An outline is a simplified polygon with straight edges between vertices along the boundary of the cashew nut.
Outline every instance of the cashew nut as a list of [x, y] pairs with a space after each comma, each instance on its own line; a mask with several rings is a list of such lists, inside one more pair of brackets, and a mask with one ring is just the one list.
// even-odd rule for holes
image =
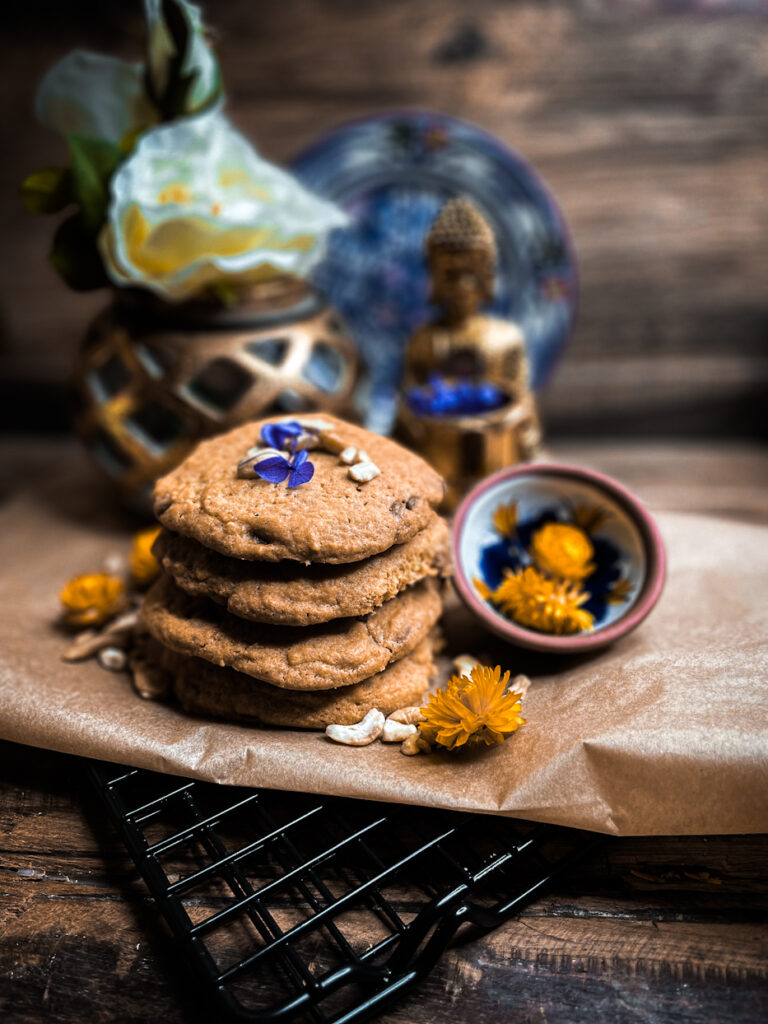
[[372, 461], [364, 461], [358, 462], [350, 467], [347, 472], [348, 477], [358, 483], [365, 483], [372, 480], [382, 472]]
[[116, 672], [121, 671], [126, 667], [127, 661], [127, 656], [124, 650], [114, 645], [110, 645], [102, 649], [98, 654], [97, 659], [100, 665], [107, 670]]
[[351, 466], [356, 461], [357, 455], [357, 448], [354, 446], [348, 446], [341, 451], [339, 455], [340, 461]]
[[122, 553], [113, 552], [106, 556], [102, 564], [102, 571], [107, 574], [112, 575], [121, 575], [127, 571], [127, 559]]
[[171, 686], [171, 678], [170, 674], [157, 667], [141, 654], [133, 653], [129, 656], [128, 663], [134, 688], [141, 698], [151, 700], [162, 699], [170, 694]]
[[78, 633], [73, 642], [62, 654], [62, 660], [69, 661], [78, 661], [87, 659], [96, 655], [104, 648], [124, 645], [128, 639], [139, 627], [139, 614], [137, 609], [131, 609], [119, 615], [100, 630], [89, 629]]
[[328, 737], [337, 743], [357, 746], [369, 744], [378, 738], [382, 733], [385, 721], [385, 716], [375, 708], [370, 710], [362, 720], [353, 725], [330, 724], [326, 728], [325, 732]]
[[531, 685], [531, 679], [524, 674], [520, 674], [515, 676], [508, 687], [508, 691], [514, 693], [519, 693], [523, 698]]
[[472, 668], [480, 664], [479, 658], [467, 653], [459, 655], [453, 659], [453, 666], [456, 673], [460, 676], [470, 677]]
[[333, 425], [327, 420], [320, 417], [302, 417], [297, 421], [305, 430], [320, 432], [333, 430]]
[[130, 632], [140, 626], [140, 617], [138, 608], [132, 608], [117, 616], [103, 628], [103, 633], [109, 636], [117, 633]]
[[431, 745], [421, 736], [419, 732], [415, 732], [406, 738], [401, 745], [400, 752], [407, 756], [413, 756], [422, 753], [431, 753]]
[[382, 742], [401, 742], [418, 731], [416, 725], [399, 722], [390, 717], [385, 721], [381, 737]]
[[389, 716], [389, 720], [405, 724], [414, 724], [425, 720], [420, 706], [408, 706], [396, 710]]
[[305, 432], [295, 437], [287, 438], [284, 444], [284, 450], [298, 451], [303, 450], [313, 450], [320, 447], [320, 441], [316, 434]]
[[336, 455], [340, 455], [347, 447], [346, 442], [330, 429], [321, 431], [318, 437], [320, 447], [324, 450]]

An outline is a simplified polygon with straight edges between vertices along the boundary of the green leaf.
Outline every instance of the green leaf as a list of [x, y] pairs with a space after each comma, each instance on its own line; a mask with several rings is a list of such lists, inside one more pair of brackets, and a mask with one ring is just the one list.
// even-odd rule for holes
[[183, 61], [190, 43], [190, 35], [188, 22], [181, 5], [177, 0], [162, 0], [161, 7], [162, 17], [174, 45], [176, 53], [180, 61]]
[[23, 182], [20, 189], [20, 197], [26, 209], [30, 212], [38, 214], [48, 214], [57, 213], [73, 202], [71, 174], [67, 168], [47, 168], [29, 175]]
[[80, 208], [83, 225], [90, 231], [95, 234], [105, 221], [109, 199], [109, 182], [115, 170], [125, 156], [117, 145], [106, 140], [73, 135], [68, 135], [67, 140], [71, 156], [71, 166], [72, 186], [75, 200]]
[[133, 153], [139, 139], [149, 126], [145, 125], [141, 125], [126, 133], [119, 141], [118, 146], [124, 159]]
[[232, 308], [237, 304], [239, 293], [238, 289], [233, 283], [222, 278], [209, 283], [208, 290], [219, 303], [226, 308]]
[[68, 285], [75, 290], [84, 291], [102, 287], [108, 283], [102, 260], [92, 233], [85, 225], [79, 214], [75, 214], [62, 222], [55, 235], [49, 258], [52, 265]]
[[188, 5], [176, 0], [161, 0], [161, 18], [173, 46], [173, 56], [168, 58], [167, 77], [161, 96], [156, 94], [150, 81], [148, 91], [164, 122], [208, 109], [218, 101], [223, 90], [218, 62], [210, 46], [205, 42], [209, 59], [213, 64], [215, 72], [215, 81], [208, 95], [194, 103], [191, 98], [202, 72], [201, 67], [195, 67], [195, 45], [200, 40], [204, 41], [203, 26], [190, 10]]
[[169, 121], [184, 114], [186, 97], [195, 76], [183, 75], [182, 71], [190, 41], [190, 35], [187, 21], [177, 0], [162, 0], [160, 8], [160, 19], [170, 39], [174, 54], [168, 57], [167, 75], [161, 95], [155, 94], [153, 88], [150, 93], [152, 100], [159, 109], [162, 121]]

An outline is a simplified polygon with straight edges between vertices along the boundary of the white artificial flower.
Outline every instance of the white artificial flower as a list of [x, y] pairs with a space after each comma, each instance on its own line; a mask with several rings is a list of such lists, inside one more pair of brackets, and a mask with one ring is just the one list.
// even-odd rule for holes
[[98, 240], [107, 271], [116, 285], [148, 287], [169, 300], [183, 300], [213, 282], [258, 279], [280, 272], [305, 276], [323, 254], [325, 236], [333, 228], [347, 223], [347, 218], [336, 206], [309, 193], [289, 174], [262, 159], [218, 110], [149, 129], [140, 139], [134, 153], [122, 163], [112, 179], [108, 220]]
[[[65, 135], [71, 134], [107, 140], [117, 144], [141, 130], [158, 122], [161, 115], [145, 92], [145, 63], [130, 63], [113, 57], [77, 50], [67, 55], [47, 72], [39, 87], [35, 104], [36, 114], [41, 123]], [[217, 58], [206, 42], [199, 8], [182, 0], [177, 0], [176, 7], [186, 23], [188, 42], [181, 70], [182, 77], [192, 77], [192, 85], [184, 100], [184, 109], [173, 112], [179, 116], [196, 113], [219, 96], [220, 84]], [[144, 0], [148, 34], [147, 65], [155, 97], [163, 97], [168, 86], [171, 61], [177, 56], [173, 39], [163, 18], [161, 0]]]
[[70, 134], [108, 140], [117, 144], [127, 135], [157, 121], [157, 115], [144, 94], [143, 65], [83, 51], [73, 51], [52, 67], [45, 75], [38, 89], [35, 105], [36, 114], [41, 123], [65, 135]]

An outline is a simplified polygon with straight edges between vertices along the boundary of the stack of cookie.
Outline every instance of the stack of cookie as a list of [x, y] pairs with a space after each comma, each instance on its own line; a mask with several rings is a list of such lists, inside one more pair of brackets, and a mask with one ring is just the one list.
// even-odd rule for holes
[[444, 493], [443, 479], [423, 460], [391, 441], [331, 416], [256, 421], [201, 444], [179, 467], [156, 483], [155, 512], [164, 527], [154, 547], [163, 571], [145, 599], [142, 616], [155, 645], [157, 659], [173, 676], [175, 692], [186, 711], [279, 725], [321, 729], [330, 723], [356, 723], [374, 706], [385, 714], [420, 701], [433, 673], [433, 631], [441, 612], [440, 578], [450, 572], [449, 531], [435, 511]]

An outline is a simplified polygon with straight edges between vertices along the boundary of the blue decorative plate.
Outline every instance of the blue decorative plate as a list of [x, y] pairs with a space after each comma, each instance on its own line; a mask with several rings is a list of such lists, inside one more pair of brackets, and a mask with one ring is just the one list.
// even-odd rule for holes
[[428, 300], [429, 284], [423, 248], [425, 235], [444, 202], [457, 195], [467, 195], [481, 209], [495, 231], [498, 249], [495, 299], [491, 312], [520, 324], [527, 338], [533, 388], [538, 389], [547, 379], [571, 332], [577, 302], [577, 280], [575, 258], [565, 221], [551, 193], [530, 165], [496, 138], [470, 124], [442, 115], [423, 112], [401, 112], [379, 115], [344, 124], [318, 140], [294, 160], [291, 168], [310, 189], [337, 202], [354, 218], [351, 227], [333, 232], [326, 257], [315, 273], [315, 282], [345, 317], [369, 367], [371, 392], [367, 405], [369, 427], [386, 433], [394, 416], [404, 348], [412, 332], [435, 313]]

